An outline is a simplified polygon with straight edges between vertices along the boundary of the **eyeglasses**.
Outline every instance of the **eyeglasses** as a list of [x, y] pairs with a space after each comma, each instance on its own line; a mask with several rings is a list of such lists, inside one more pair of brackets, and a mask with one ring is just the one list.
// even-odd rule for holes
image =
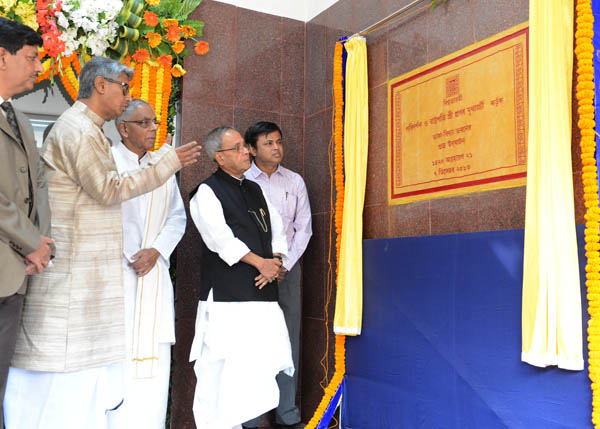
[[138, 124], [139, 126], [143, 128], [148, 128], [152, 122], [154, 124], [158, 127], [162, 123], [155, 118], [154, 119], [144, 118], [146, 119], [138, 120], [122, 120], [121, 122]]
[[113, 79], [105, 77], [103, 77], [104, 79], [105, 80], [109, 82], [121, 85], [123, 93], [124, 96], [128, 95], [130, 88], [129, 83], [120, 81]]
[[242, 143], [244, 144], [236, 143], [232, 148], [226, 149], [217, 150], [216, 152], [222, 152], [235, 150], [236, 151], [239, 153], [243, 153], [243, 149], [249, 150], [250, 146], [248, 143]]

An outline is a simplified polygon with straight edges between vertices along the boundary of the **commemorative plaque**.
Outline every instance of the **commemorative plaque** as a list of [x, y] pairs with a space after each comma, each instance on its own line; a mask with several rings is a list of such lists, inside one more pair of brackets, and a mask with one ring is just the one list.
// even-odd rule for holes
[[388, 138], [389, 142], [388, 157], [389, 203], [396, 204], [479, 191], [525, 185], [526, 179], [526, 167], [528, 124], [528, 27], [525, 23], [390, 81], [388, 87]]

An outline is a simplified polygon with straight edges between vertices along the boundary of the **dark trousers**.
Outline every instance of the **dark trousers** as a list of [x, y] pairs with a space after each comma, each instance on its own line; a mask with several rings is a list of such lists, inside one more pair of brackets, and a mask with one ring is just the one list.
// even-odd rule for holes
[[[276, 423], [286, 425], [290, 425], [301, 422], [300, 412], [296, 404], [296, 394], [298, 377], [300, 342], [301, 314], [301, 268], [299, 263], [296, 263], [289, 272], [287, 272], [283, 282], [279, 283], [278, 287], [279, 291], [279, 304], [283, 312], [288, 330], [291, 345], [293, 362], [295, 367], [293, 378], [282, 372], [277, 375], [277, 381], [280, 392], [279, 406], [275, 409], [276, 415]], [[245, 423], [244, 427], [258, 427], [260, 416]]]
[[16, 294], [6, 297], [0, 297], [0, 429], [4, 428], [4, 418], [3, 403], [9, 366], [14, 352], [15, 347], [17, 330], [21, 317], [24, 299], [24, 295]]

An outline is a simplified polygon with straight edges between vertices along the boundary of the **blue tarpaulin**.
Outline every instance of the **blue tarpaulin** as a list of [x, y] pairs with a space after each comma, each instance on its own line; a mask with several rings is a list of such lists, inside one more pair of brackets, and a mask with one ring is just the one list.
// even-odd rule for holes
[[[572, 372], [555, 368], [537, 368], [521, 362], [521, 303], [524, 230], [508, 230], [464, 234], [373, 240], [364, 241], [364, 322], [362, 336], [347, 338], [347, 376], [342, 408], [342, 429], [438, 428], [541, 428], [591, 428], [591, 391], [587, 370]], [[582, 283], [585, 278], [584, 271], [583, 228], [579, 226], [577, 231]], [[585, 292], [582, 285], [584, 327], [587, 322]], [[583, 352], [587, 363], [587, 351]]]

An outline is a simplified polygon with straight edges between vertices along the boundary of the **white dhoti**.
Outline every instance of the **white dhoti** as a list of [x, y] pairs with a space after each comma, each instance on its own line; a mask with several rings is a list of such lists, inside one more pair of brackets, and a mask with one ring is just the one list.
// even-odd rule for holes
[[133, 365], [127, 364], [125, 374], [125, 391], [123, 404], [115, 410], [108, 413], [108, 429], [132, 429], [136, 428], [153, 429], [165, 429], [165, 424], [168, 401], [171, 343], [160, 343], [159, 348], [159, 354], [158, 369], [156, 375], [151, 378], [133, 378], [132, 373]]
[[[125, 309], [126, 359], [124, 366], [124, 405], [108, 414], [108, 429], [164, 429], [167, 411], [171, 358], [171, 345], [175, 342], [174, 305], [173, 289], [169, 273], [169, 257], [184, 233], [186, 221], [185, 211], [175, 177], [171, 177], [168, 182], [153, 191], [122, 203], [123, 219], [123, 269]], [[157, 153], [147, 153], [140, 160], [137, 154], [130, 151], [121, 143], [116, 143], [112, 149], [119, 173], [138, 170], [156, 157]], [[155, 248], [160, 254], [153, 269], [141, 278], [135, 272], [128, 264], [134, 261], [133, 255], [142, 249]]]
[[294, 370], [288, 334], [283, 314], [277, 302], [212, 302], [212, 291], [207, 301], [199, 301], [195, 330], [195, 335], [190, 354], [190, 361], [196, 361], [194, 367], [197, 380], [193, 408], [197, 429], [231, 429], [276, 407], [279, 400], [279, 392], [275, 377], [282, 370], [292, 377]]
[[[133, 269], [128, 266], [128, 261], [124, 259], [124, 281], [126, 341], [127, 346], [126, 359], [124, 365], [124, 400], [122, 406], [108, 413], [108, 429], [128, 429], [133, 428], [156, 429], [164, 429], [168, 402], [171, 359], [171, 346], [174, 341], [172, 308], [173, 294], [170, 284], [160, 290], [159, 300], [164, 302], [157, 320], [157, 333], [159, 337], [158, 350], [158, 358], [155, 362], [154, 375], [150, 377], [136, 377], [137, 371], [136, 364], [133, 360], [134, 328], [138, 279]], [[159, 259], [156, 264], [163, 264]], [[167, 272], [168, 268], [164, 267]]]
[[107, 429], [107, 412], [119, 406], [123, 399], [123, 364], [113, 364], [108, 366], [64, 373], [31, 371], [10, 367], [4, 404], [6, 429]]

